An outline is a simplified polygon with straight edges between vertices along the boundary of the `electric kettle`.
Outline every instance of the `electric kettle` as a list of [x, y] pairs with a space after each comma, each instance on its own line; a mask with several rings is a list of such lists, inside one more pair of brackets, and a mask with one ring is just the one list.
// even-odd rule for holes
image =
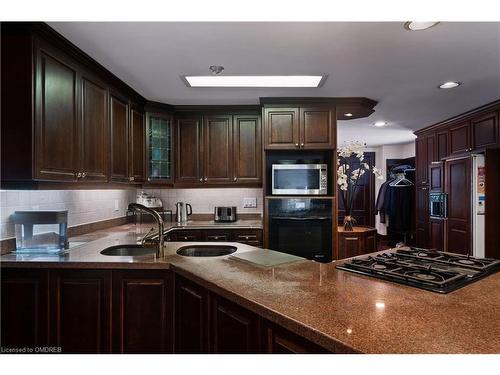
[[185, 222], [188, 220], [188, 215], [189, 217], [192, 213], [192, 207], [190, 204], [183, 202], [177, 202], [175, 205], [176, 209], [175, 218], [176, 218], [176, 222], [180, 223]]

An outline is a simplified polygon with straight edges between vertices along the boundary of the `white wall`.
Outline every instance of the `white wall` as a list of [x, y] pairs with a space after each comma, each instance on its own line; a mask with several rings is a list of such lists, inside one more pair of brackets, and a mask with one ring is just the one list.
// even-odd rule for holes
[[[128, 203], [135, 200], [135, 190], [0, 190], [0, 239], [10, 238], [15, 236], [12, 214], [17, 210], [68, 210], [68, 225], [72, 226], [125, 216]], [[118, 201], [118, 211], [115, 211], [115, 200]]]
[[[215, 206], [237, 206], [237, 213], [257, 213], [261, 214], [263, 211], [263, 194], [261, 188], [208, 188], [200, 189], [139, 189], [138, 192], [143, 191], [161, 198], [163, 203], [164, 207], [175, 210], [175, 202], [182, 201], [191, 204], [193, 209], [193, 213], [197, 214], [202, 213], [208, 213], [213, 214]], [[257, 208], [243, 208], [243, 198], [257, 198]]]
[[[376, 153], [375, 158], [376, 158], [375, 163], [378, 168], [382, 169], [382, 173], [384, 177], [384, 180], [375, 179], [375, 202], [380, 188], [380, 187], [385, 180], [386, 172], [386, 159], [403, 159], [415, 156], [415, 142], [410, 142], [408, 143], [392, 145], [384, 145], [376, 147], [368, 148], [367, 151], [372, 151]], [[386, 226], [380, 223], [379, 216], [380, 215], [376, 215], [376, 222], [375, 222], [378, 233], [382, 235], [386, 235]]]

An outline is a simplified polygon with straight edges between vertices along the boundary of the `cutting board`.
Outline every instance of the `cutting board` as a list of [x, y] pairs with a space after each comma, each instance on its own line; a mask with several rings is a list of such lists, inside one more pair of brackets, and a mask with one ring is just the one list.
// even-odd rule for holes
[[292, 255], [271, 250], [266, 250], [260, 249], [258, 250], [253, 250], [234, 254], [229, 256], [229, 258], [242, 261], [250, 264], [259, 266], [264, 267], [274, 267], [280, 265], [307, 260], [304, 258]]

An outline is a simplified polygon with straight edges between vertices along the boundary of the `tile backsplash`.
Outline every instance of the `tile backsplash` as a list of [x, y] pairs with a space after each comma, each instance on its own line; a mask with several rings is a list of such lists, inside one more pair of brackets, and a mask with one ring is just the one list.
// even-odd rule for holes
[[[135, 201], [137, 192], [143, 191], [161, 198], [164, 206], [174, 210], [176, 202], [183, 201], [192, 205], [193, 213], [213, 213], [215, 206], [236, 206], [239, 213], [262, 213], [263, 209], [262, 189], [258, 188], [253, 189], [247, 188], [227, 188], [221, 189], [214, 188], [210, 189], [160, 189], [116, 190], [0, 190], [0, 239], [10, 238], [15, 236], [12, 214], [17, 210], [68, 210], [68, 226], [75, 226], [125, 216], [128, 204]], [[257, 198], [257, 208], [243, 208], [243, 198]], [[117, 203], [118, 211], [114, 210]]]
[[[68, 226], [73, 226], [95, 222], [125, 216], [128, 204], [132, 201], [135, 201], [135, 190], [109, 190], [0, 190], [0, 239], [10, 238], [15, 235], [12, 214], [17, 210], [68, 210]], [[115, 210], [116, 203], [118, 210]]]
[[[193, 213], [198, 214], [213, 214], [215, 206], [236, 206], [238, 213], [263, 213], [263, 197], [261, 188], [205, 188], [203, 189], [139, 189], [137, 192], [143, 191], [149, 194], [152, 194], [161, 199], [165, 208], [175, 210], [175, 202], [182, 201], [192, 205]], [[243, 208], [243, 198], [257, 198], [257, 208]]]

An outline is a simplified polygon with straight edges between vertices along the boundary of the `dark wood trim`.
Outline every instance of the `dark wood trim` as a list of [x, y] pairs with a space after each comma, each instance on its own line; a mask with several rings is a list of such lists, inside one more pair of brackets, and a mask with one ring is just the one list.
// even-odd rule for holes
[[259, 99], [261, 104], [267, 106], [276, 104], [281, 106], [284, 104], [325, 104], [333, 106], [362, 105], [365, 106], [369, 106], [372, 108], [376, 106], [378, 102], [372, 99], [364, 97], [260, 97]]
[[153, 113], [157, 112], [162, 113], [164, 114], [165, 112], [171, 114], [175, 111], [174, 106], [164, 103], [153, 101], [147, 101], [144, 106], [145, 113], [146, 112], [153, 112]]
[[474, 117], [476, 117], [484, 112], [494, 111], [500, 109], [500, 100], [496, 100], [494, 101], [479, 107], [473, 109], [456, 116], [452, 117], [431, 125], [425, 127], [414, 132], [414, 134], [418, 136], [424, 133], [429, 131], [438, 130], [442, 128], [455, 123], [469, 120]]
[[191, 112], [207, 112], [213, 115], [212, 111], [213, 112], [231, 112], [231, 114], [240, 114], [240, 112], [244, 114], [261, 114], [261, 105], [174, 105], [173, 108], [176, 113]]

